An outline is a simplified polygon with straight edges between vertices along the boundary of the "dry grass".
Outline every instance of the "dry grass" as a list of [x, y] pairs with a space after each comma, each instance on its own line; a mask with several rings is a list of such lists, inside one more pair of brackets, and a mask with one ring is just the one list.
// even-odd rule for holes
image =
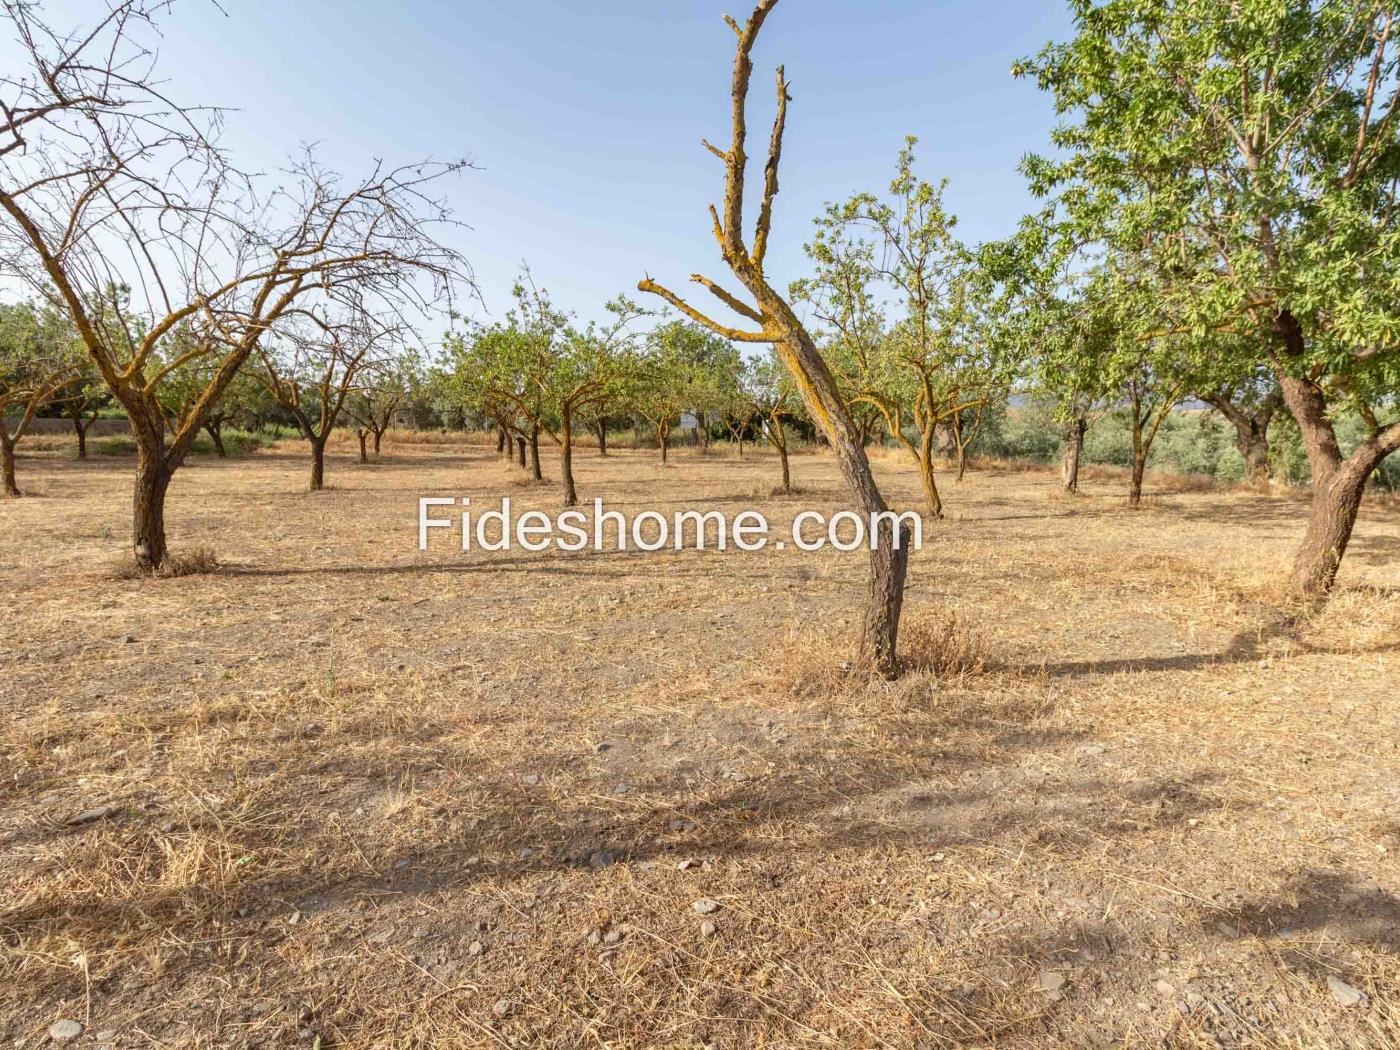
[[[1295, 500], [1227, 491], [1162, 492], [1144, 512], [1125, 509], [1118, 480], [1087, 480], [1082, 497], [1054, 501], [1051, 475], [991, 468], [945, 486], [949, 515], [912, 560], [904, 644], [914, 669], [894, 683], [850, 673], [850, 598], [861, 590], [863, 557], [831, 554], [459, 554], [443, 536], [426, 555], [416, 551], [416, 497], [451, 494], [551, 510], [558, 499], [480, 446], [393, 440], [381, 465], [358, 467], [348, 446], [330, 462], [331, 492], [306, 496], [304, 455], [294, 441], [246, 460], [193, 464], [176, 478], [168, 514], [175, 551], [217, 550], [218, 573], [116, 581], [102, 567], [124, 551], [129, 479], [122, 464], [21, 456], [40, 496], [3, 507], [0, 638], [0, 1042], [37, 1046], [60, 1017], [124, 1046], [862, 1046], [1384, 1047], [1400, 1045], [1400, 714], [1393, 699], [1400, 637], [1400, 517], [1369, 505], [1331, 607], [1299, 622], [1270, 601], [1302, 519]], [[771, 499], [776, 457], [677, 454], [670, 466], [621, 450], [577, 459], [581, 495], [629, 509], [762, 509], [782, 529], [798, 510], [838, 508], [841, 487], [827, 458], [793, 457], [802, 499]], [[918, 484], [900, 456], [878, 462], [893, 503], [918, 506]], [[1340, 1005], [1329, 976], [1365, 992], [1364, 1005]]]

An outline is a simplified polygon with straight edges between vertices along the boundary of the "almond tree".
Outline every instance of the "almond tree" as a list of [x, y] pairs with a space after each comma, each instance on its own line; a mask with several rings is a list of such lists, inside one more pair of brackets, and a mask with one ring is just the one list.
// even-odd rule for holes
[[369, 437], [373, 435], [373, 449], [376, 460], [380, 457], [383, 436], [391, 426], [400, 408], [422, 385], [422, 359], [416, 352], [406, 351], [400, 357], [373, 364], [367, 371], [349, 401], [348, 409], [359, 444], [360, 463], [369, 463], [367, 444]]
[[777, 108], [770, 138], [758, 214], [749, 239], [744, 222], [744, 192], [747, 169], [747, 104], [752, 71], [751, 52], [763, 25], [779, 0], [759, 0], [745, 25], [725, 17], [737, 38], [730, 88], [731, 116], [730, 142], [725, 150], [705, 142], [706, 148], [721, 161], [725, 171], [723, 204], [710, 209], [712, 229], [725, 264], [752, 299], [749, 303], [702, 274], [691, 278], [746, 322], [744, 328], [725, 324], [702, 312], [668, 288], [647, 278], [639, 282], [639, 290], [660, 296], [692, 320], [733, 342], [771, 344], [790, 373], [811, 418], [828, 438], [851, 496], [871, 521], [876, 543], [871, 553], [869, 582], [859, 641], [859, 657], [881, 673], [893, 675], [898, 669], [896, 646], [908, 557], [909, 527], [896, 527], [894, 515], [890, 515], [835, 379], [812, 338], [781, 293], [770, 284], [765, 269], [790, 92], [782, 67], [778, 67], [776, 81]]
[[789, 457], [789, 436], [785, 423], [801, 414], [801, 404], [790, 378], [776, 357], [771, 354], [763, 358], [750, 362], [744, 371], [741, 383], [741, 395], [745, 400], [752, 418], [759, 418], [766, 437], [779, 456], [781, 468], [781, 492], [789, 495], [792, 491]]
[[481, 329], [469, 341], [458, 336], [448, 344], [460, 382], [480, 402], [508, 406], [528, 423], [534, 469], [539, 480], [538, 439], [542, 433], [559, 447], [563, 506], [577, 506], [578, 499], [573, 470], [573, 439], [575, 428], [611, 398], [621, 373], [624, 352], [631, 340], [630, 327], [642, 312], [624, 296], [606, 305], [613, 318], [606, 325], [573, 326], [569, 315], [554, 308], [546, 291], [536, 286], [527, 270], [513, 290], [516, 303], [504, 322]]
[[702, 404], [716, 410], [722, 403], [714, 376], [713, 362], [738, 357], [729, 341], [696, 324], [672, 319], [659, 325], [648, 334], [640, 351], [629, 357], [629, 401], [634, 412], [652, 426], [657, 436], [662, 464], [668, 461], [671, 432], [683, 414]]
[[0, 489], [6, 498], [20, 497], [21, 493], [16, 480], [15, 447], [26, 434], [38, 410], [53, 399], [57, 392], [80, 373], [82, 361], [76, 354], [78, 347], [66, 319], [56, 310], [24, 302], [11, 305], [0, 304]]
[[[459, 257], [434, 238], [448, 213], [427, 195], [431, 182], [461, 165], [374, 168], [364, 179], [346, 182], [308, 158], [294, 164], [271, 190], [238, 172], [214, 142], [221, 114], [175, 103], [154, 73], [154, 17], [168, 6], [155, 0], [116, 0], [94, 23], [70, 32], [49, 26], [34, 4], [7, 3], [2, 18], [17, 40], [24, 62], [0, 81], [0, 273], [52, 293], [66, 310], [94, 367], [128, 416], [138, 447], [131, 544], [138, 567], [157, 570], [166, 562], [165, 500], [170, 484], [211, 410], [262, 340], [305, 296], [350, 288], [371, 290], [383, 300], [418, 309], [442, 295], [465, 268]], [[172, 373], [198, 358], [207, 363], [209, 383], [171, 427], [161, 404], [161, 390]], [[124, 325], [96, 324], [89, 305], [117, 285], [134, 290]], [[180, 326], [192, 336], [179, 356], [162, 355], [161, 349]]]
[[[942, 205], [946, 181], [934, 186], [914, 174], [914, 137], [901, 150], [888, 201], [866, 192], [828, 208], [807, 251], [817, 267], [813, 278], [793, 284], [793, 296], [809, 303], [818, 319], [839, 333], [841, 342], [855, 349], [849, 360], [855, 369], [844, 378], [848, 399], [877, 408], [891, 437], [909, 452], [918, 470], [930, 516], [941, 519], [943, 503], [934, 474], [940, 427], [987, 403], [993, 374], [984, 359], [987, 346], [974, 329], [974, 257], [954, 238], [956, 219]], [[903, 310], [896, 323], [876, 338], [870, 322], [884, 312], [879, 308], [886, 293], [896, 298], [890, 308]]]
[[[1368, 478], [1400, 444], [1400, 236], [1400, 189], [1394, 161], [1400, 146], [1400, 50], [1393, 4], [1355, 0], [1182, 0], [1168, 5], [1156, 0], [1075, 1], [1078, 35], [1017, 66], [1052, 94], [1063, 121], [1055, 133], [1056, 158], [1029, 158], [1025, 166], [1035, 191], [1055, 198], [1069, 244], [1150, 254], [1163, 281], [1153, 311], [1137, 319], [1140, 338], [1162, 332], [1235, 337], [1209, 346], [1229, 353], [1234, 381], [1247, 383], [1260, 367], [1271, 372], [1308, 451], [1313, 497], [1307, 529], [1294, 560], [1290, 582], [1297, 596], [1310, 602], [1323, 601], [1332, 587], [1352, 532]], [[1370, 421], [1360, 441], [1344, 450], [1334, 421], [1349, 407]]]
[[287, 318], [275, 336], [260, 342], [261, 377], [273, 399], [292, 416], [312, 451], [309, 491], [323, 490], [325, 448], [352, 392], [357, 391], [364, 375], [387, 362], [399, 348], [405, 332], [396, 325], [385, 322], [363, 304], [332, 303], [319, 310], [302, 308]]
[[78, 459], [87, 459], [87, 436], [91, 427], [103, 410], [111, 404], [111, 394], [92, 371], [88, 362], [83, 361], [76, 376], [65, 383], [54, 395], [54, 403], [63, 417], [71, 421], [75, 433]]

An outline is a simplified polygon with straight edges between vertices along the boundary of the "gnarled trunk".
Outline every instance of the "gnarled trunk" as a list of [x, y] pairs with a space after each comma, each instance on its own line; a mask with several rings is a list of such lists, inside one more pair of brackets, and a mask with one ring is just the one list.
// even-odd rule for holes
[[367, 443], [367, 433], [362, 430], [357, 430], [357, 435], [359, 447], [359, 462], [363, 465], [368, 464]]
[[1323, 600], [1333, 587], [1357, 517], [1366, 481], [1376, 464], [1353, 458], [1334, 471], [1325, 481], [1315, 485], [1307, 530], [1294, 558], [1290, 584], [1297, 596], [1312, 602]]
[[607, 434], [606, 420], [598, 420], [595, 424], [595, 430], [597, 437], [600, 456], [606, 457], [608, 455]]
[[77, 418], [73, 420], [77, 442], [77, 458], [82, 459], [87, 459], [87, 450], [86, 437], [89, 424]]
[[167, 550], [164, 521], [164, 506], [173, 472], [164, 447], [138, 435], [138, 454], [133, 499], [133, 548], [138, 567], [151, 572], [158, 569], [165, 563]]
[[1312, 503], [1307, 530], [1294, 558], [1290, 580], [1295, 596], [1311, 604], [1321, 604], [1331, 591], [1354, 528], [1367, 481], [1386, 457], [1400, 448], [1400, 422], [1360, 444], [1349, 457], [1344, 458], [1328, 415], [1324, 393], [1314, 382], [1286, 375], [1279, 376], [1286, 405], [1298, 423], [1312, 472]]
[[205, 426], [205, 430], [210, 438], [218, 457], [223, 458], [227, 457], [226, 449], [222, 441], [220, 424], [208, 423]]
[[376, 429], [372, 432], [374, 433], [373, 449], [376, 460], [381, 459], [381, 453], [382, 439], [385, 431], [381, 429]]

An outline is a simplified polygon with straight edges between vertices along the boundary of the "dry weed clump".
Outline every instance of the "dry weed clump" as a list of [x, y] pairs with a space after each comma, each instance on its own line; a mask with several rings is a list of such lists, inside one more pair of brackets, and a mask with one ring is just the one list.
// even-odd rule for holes
[[155, 574], [140, 567], [129, 555], [124, 554], [111, 561], [106, 577], [115, 580], [134, 580], [148, 577], [169, 578], [214, 574], [220, 572], [221, 564], [212, 547], [198, 546], [182, 552], [171, 552], [163, 566]]
[[907, 611], [901, 625], [900, 644], [902, 665], [906, 670], [928, 674], [941, 678], [954, 678], [977, 674], [986, 668], [988, 660], [988, 646], [978, 630], [958, 611], [941, 607]]

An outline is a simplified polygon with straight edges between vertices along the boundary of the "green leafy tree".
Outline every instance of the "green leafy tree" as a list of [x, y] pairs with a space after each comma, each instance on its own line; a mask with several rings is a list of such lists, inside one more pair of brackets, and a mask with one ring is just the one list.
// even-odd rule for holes
[[[995, 364], [977, 330], [977, 283], [973, 256], [955, 237], [956, 220], [943, 205], [946, 181], [936, 185], [918, 178], [914, 171], [916, 138], [909, 137], [901, 151], [887, 200], [865, 192], [827, 210], [807, 251], [816, 266], [813, 278], [793, 283], [792, 296], [811, 305], [817, 317], [837, 334], [837, 343], [849, 352], [836, 360], [849, 366], [842, 383], [849, 401], [871, 405], [882, 415], [889, 435], [908, 451], [918, 467], [929, 515], [942, 518], [943, 501], [934, 475], [940, 423], [964, 429], [965, 412], [984, 406], [994, 395]], [[894, 299], [888, 310], [899, 310], [894, 324], [880, 332], [878, 324], [886, 295]], [[959, 451], [967, 450], [958, 434]]]
[[[1314, 497], [1308, 527], [1293, 563], [1292, 585], [1301, 598], [1324, 599], [1336, 579], [1369, 477], [1400, 444], [1400, 207], [1400, 98], [1393, 5], [1352, 0], [1106, 0], [1073, 0], [1078, 35], [1016, 66], [1053, 94], [1061, 122], [1054, 135], [1055, 157], [1030, 157], [1024, 166], [1036, 192], [1053, 197], [1066, 243], [1149, 256], [1161, 279], [1152, 309], [1133, 318], [1140, 339], [1163, 333], [1195, 337], [1184, 353], [1210, 353], [1236, 383], [1248, 382], [1262, 367], [1273, 375], [1307, 452]], [[1348, 407], [1371, 421], [1353, 448], [1345, 451], [1335, 422]]]
[[82, 367], [81, 348], [66, 317], [54, 308], [23, 302], [14, 304], [0, 304], [0, 488], [6, 498], [20, 497], [21, 493], [16, 480], [15, 450], [41, 407], [53, 399], [63, 386], [79, 374]]

